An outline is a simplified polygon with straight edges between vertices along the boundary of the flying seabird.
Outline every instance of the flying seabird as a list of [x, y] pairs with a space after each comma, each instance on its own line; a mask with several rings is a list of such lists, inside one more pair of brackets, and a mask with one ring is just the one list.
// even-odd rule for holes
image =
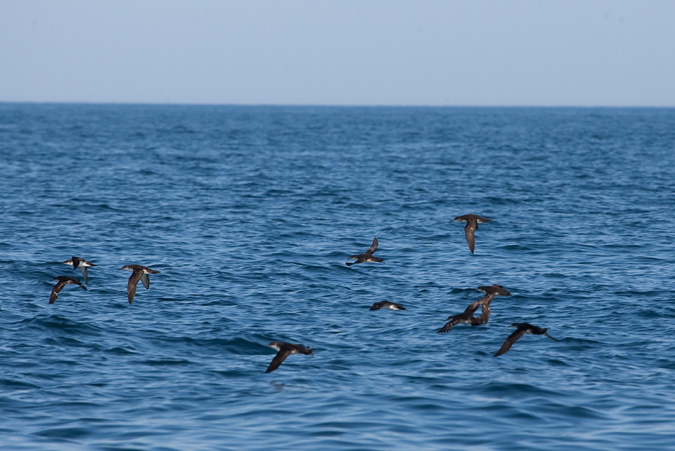
[[[490, 304], [496, 295], [510, 296], [510, 293], [501, 286], [502, 285], [494, 284], [491, 286], [484, 286], [478, 287], [478, 290], [484, 291], [487, 294], [482, 298], [470, 304], [463, 313], [448, 317], [447, 322], [442, 328], [438, 330], [438, 333], [448, 333], [456, 324], [470, 324], [476, 326], [488, 323], [491, 313]], [[473, 316], [480, 305], [481, 309], [481, 315], [477, 317]]]
[[63, 264], [72, 265], [74, 270], [79, 268], [83, 275], [84, 281], [86, 284], [88, 281], [87, 267], [92, 267], [99, 266], [89, 262], [82, 258], [73, 256], [70, 260], [64, 261]]
[[[489, 311], [482, 302], [484, 298], [481, 299], [472, 303], [467, 307], [463, 313], [448, 317], [446, 321], [448, 321], [444, 326], [437, 331], [437, 333], [448, 333], [456, 324], [470, 324], [473, 326], [477, 326], [483, 324], [489, 319]], [[481, 316], [477, 317], [472, 316], [480, 305], [482, 312]]]
[[489, 295], [490, 294], [494, 295], [509, 296], [511, 295], [511, 293], [507, 291], [504, 287], [498, 284], [494, 284], [491, 286], [479, 286], [477, 289], [484, 292]]
[[78, 280], [74, 278], [66, 276], [58, 276], [51, 280], [59, 280], [53, 288], [51, 292], [49, 304], [53, 304], [56, 300], [58, 296], [58, 294], [65, 286], [69, 284], [73, 284], [78, 285], [85, 290], [87, 290], [85, 286]]
[[367, 262], [383, 262], [383, 259], [376, 257], [372, 255], [376, 250], [378, 246], [378, 241], [375, 237], [371, 246], [364, 254], [353, 255], [349, 258], [357, 261], [353, 262], [347, 262], [346, 265], [349, 266], [360, 263]]
[[548, 334], [546, 328], [542, 328], [526, 323], [514, 323], [510, 326], [518, 328], [513, 333], [509, 335], [499, 350], [494, 356], [495, 357], [499, 356], [507, 352], [516, 341], [526, 334], [543, 335], [554, 340], [559, 341]]
[[270, 342], [268, 345], [278, 351], [276, 355], [271, 362], [266, 371], [268, 373], [277, 369], [290, 354], [302, 354], [311, 355], [313, 351], [311, 348], [307, 348], [299, 344], [294, 344], [283, 342]]
[[129, 303], [131, 304], [135, 296], [137, 285], [139, 280], [142, 282], [146, 289], [149, 289], [150, 283], [149, 274], [157, 274], [160, 272], [141, 265], [124, 265], [121, 269], [132, 271], [132, 275], [130, 277], [128, 281], [128, 285], [127, 290]]
[[477, 289], [486, 293], [486, 294], [483, 298], [477, 301], [481, 303], [482, 312], [479, 318], [482, 320], [482, 324], [488, 323], [491, 311], [489, 307], [495, 296], [499, 295], [502, 296], [511, 296], [510, 292], [508, 292], [503, 286], [496, 284], [491, 285], [493, 286], [481, 286]]
[[465, 234], [468, 245], [472, 254], [474, 253], [474, 248], [475, 242], [474, 233], [478, 228], [479, 223], [491, 222], [492, 220], [473, 214], [468, 214], [460, 216], [454, 218], [453, 221], [466, 222], [465, 230]]
[[400, 304], [392, 302], [386, 301], [383, 301], [379, 302], [375, 302], [370, 308], [371, 311], [376, 310], [382, 309], [397, 310], [406, 310], [406, 308]]

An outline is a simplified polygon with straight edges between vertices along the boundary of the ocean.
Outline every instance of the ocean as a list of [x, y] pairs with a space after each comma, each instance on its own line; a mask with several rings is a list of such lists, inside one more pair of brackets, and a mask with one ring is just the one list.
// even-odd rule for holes
[[[0, 103], [0, 269], [4, 280], [0, 308], [0, 450], [429, 450], [672, 449], [675, 442], [675, 214], [675, 108], [468, 108], [20, 104]], [[483, 296], [477, 286], [502, 284], [512, 295], [494, 298], [488, 325], [457, 325], [447, 334], [436, 333], [446, 320]], [[81, 273], [61, 263], [74, 255], [93, 262], [86, 290], [68, 284], [53, 305], [48, 304], [54, 276], [82, 277]], [[275, 354], [269, 341], [285, 341], [313, 348], [313, 355], [291, 355], [275, 372], [264, 372]], [[504, 356], [492, 357], [519, 322], [545, 327], [556, 340], [525, 334]], [[128, 263], [155, 268], [148, 291], [140, 285], [132, 305], [127, 300]], [[469, 212], [493, 219], [476, 230], [475, 254], [469, 252], [462, 224], [451, 220]], [[345, 266], [351, 255], [365, 252], [377, 236], [381, 262]], [[374, 301], [401, 302], [406, 311], [368, 310]]]

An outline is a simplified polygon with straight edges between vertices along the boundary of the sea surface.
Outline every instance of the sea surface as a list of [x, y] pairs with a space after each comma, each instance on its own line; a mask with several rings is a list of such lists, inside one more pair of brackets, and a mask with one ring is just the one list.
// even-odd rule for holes
[[[0, 275], [0, 450], [481, 450], [674, 449], [675, 438], [675, 109], [614, 108], [404, 108], [31, 104], [0, 104]], [[501, 283], [513, 296], [495, 298], [489, 323], [478, 327], [458, 325], [448, 334], [435, 333], [448, 318], [482, 296], [477, 286]], [[87, 290], [68, 284], [50, 306], [52, 277], [83, 275], [60, 262], [78, 255], [98, 265], [90, 269]], [[494, 357], [516, 321], [545, 327], [558, 341], [535, 335], [524, 335], [505, 355]], [[127, 302], [127, 263], [156, 268], [148, 291], [140, 285], [133, 304]], [[275, 372], [264, 372], [275, 354], [269, 341], [299, 343], [314, 349], [314, 355], [291, 355]], [[471, 212], [494, 220], [477, 229], [475, 255], [469, 251], [462, 224], [451, 219]], [[346, 266], [350, 256], [364, 252], [377, 236], [381, 262]], [[375, 301], [401, 302], [407, 311], [368, 310]]]

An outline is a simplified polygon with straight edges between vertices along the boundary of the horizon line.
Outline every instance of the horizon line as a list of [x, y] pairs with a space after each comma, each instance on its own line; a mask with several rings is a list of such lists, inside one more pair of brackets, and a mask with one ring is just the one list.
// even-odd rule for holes
[[0, 100], [0, 104], [22, 104], [45, 105], [85, 105], [152, 106], [192, 106], [235, 107], [272, 107], [335, 108], [515, 108], [576, 108], [581, 109], [586, 108], [591, 109], [595, 108], [600, 109], [621, 108], [670, 109], [675, 108], [675, 105], [612, 105], [608, 104], [586, 105], [564, 104], [436, 104], [361, 104], [301, 103], [240, 103], [234, 102], [228, 103], [170, 102], [146, 102], [116, 101], [45, 101], [23, 100]]

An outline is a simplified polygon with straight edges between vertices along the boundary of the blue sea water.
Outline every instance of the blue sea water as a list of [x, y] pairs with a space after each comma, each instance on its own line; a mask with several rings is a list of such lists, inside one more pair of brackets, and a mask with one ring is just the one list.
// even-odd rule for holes
[[[0, 305], [0, 448], [11, 450], [107, 450], [320, 449], [389, 450], [504, 449], [672, 449], [675, 442], [675, 214], [675, 109], [481, 108], [390, 108], [0, 104], [0, 266], [4, 284]], [[490, 323], [477, 327], [459, 325], [447, 334], [436, 334], [447, 318], [482, 296], [476, 287], [495, 283], [505, 286], [513, 295], [494, 299]], [[61, 262], [78, 255], [100, 266], [90, 269], [87, 291], [67, 285], [52, 306], [48, 302], [54, 276], [82, 276]], [[142, 264], [158, 270], [148, 291], [140, 286], [133, 304], [126, 302], [127, 264]], [[516, 321], [545, 327], [558, 341], [527, 334], [505, 355], [493, 358]], [[276, 372], [264, 373], [275, 352], [266, 344], [283, 340], [315, 348], [313, 356], [291, 355]], [[470, 254], [461, 224], [450, 220], [468, 212], [494, 219], [477, 230], [475, 255]], [[345, 266], [349, 256], [366, 250], [375, 236], [380, 243], [376, 254], [385, 262]], [[404, 304], [406, 311], [368, 311], [371, 304], [384, 299]]]

